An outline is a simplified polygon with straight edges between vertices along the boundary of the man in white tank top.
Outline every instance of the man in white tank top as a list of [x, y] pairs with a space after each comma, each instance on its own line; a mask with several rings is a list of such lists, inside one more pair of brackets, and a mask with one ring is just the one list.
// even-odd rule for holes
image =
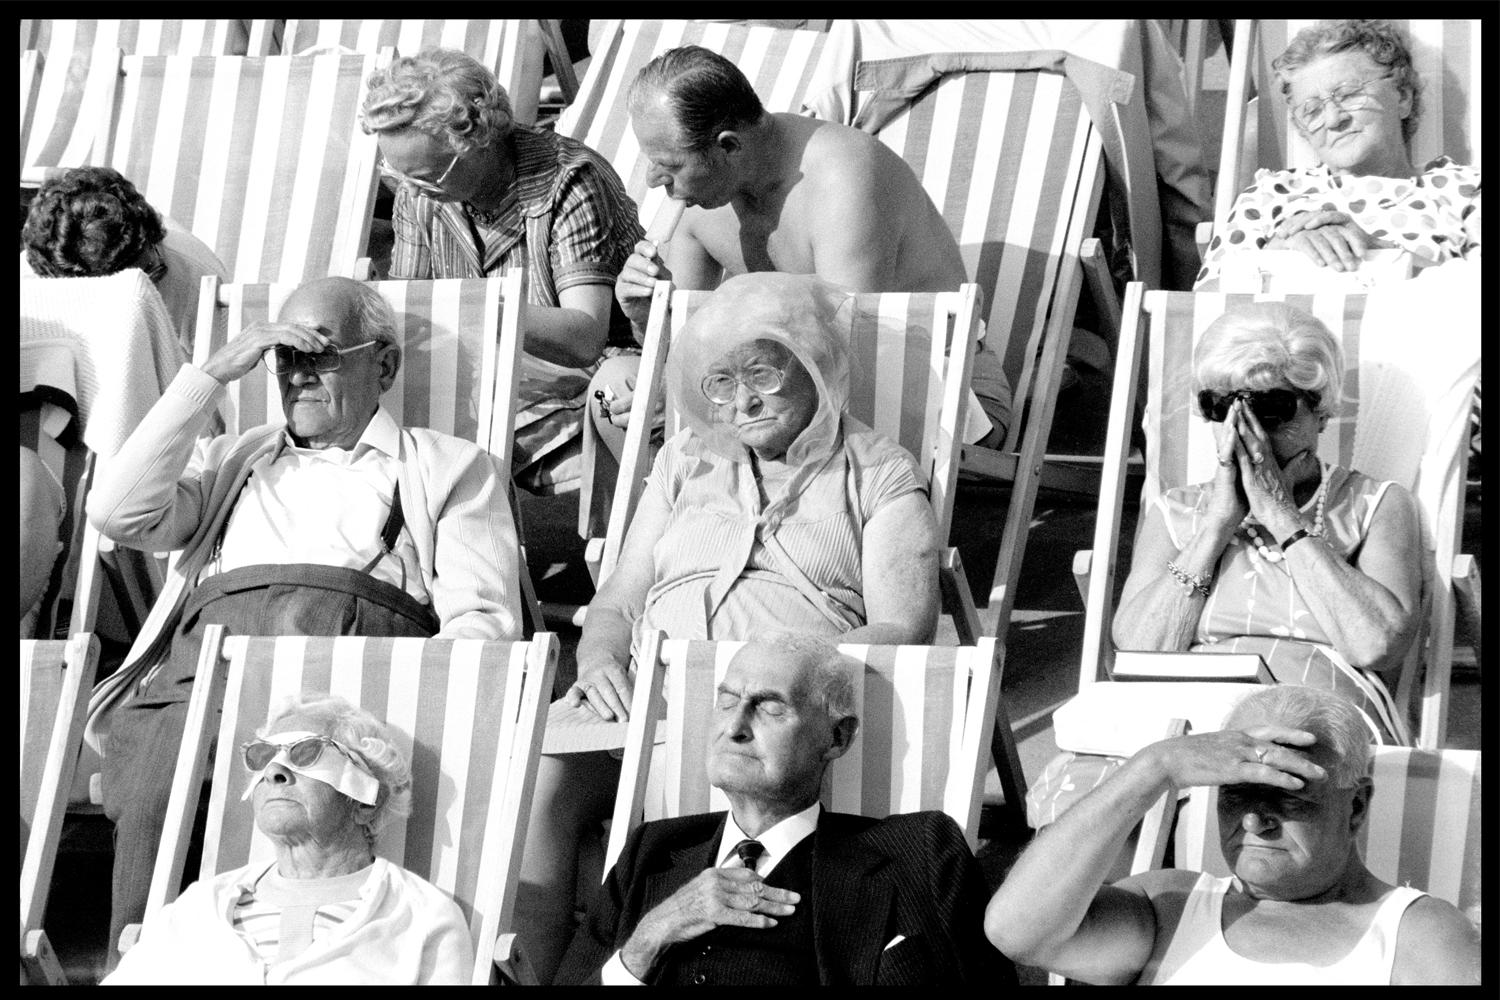
[[[1095, 984], [1408, 984], [1479, 983], [1479, 936], [1457, 907], [1419, 891], [1387, 885], [1369, 872], [1356, 851], [1356, 834], [1367, 817], [1370, 794], [1368, 733], [1354, 707], [1332, 693], [1307, 687], [1279, 686], [1262, 689], [1239, 703], [1223, 731], [1170, 739], [1150, 745], [1039, 835], [1015, 865], [988, 905], [985, 930], [991, 942], [1013, 960]], [[1221, 847], [1235, 874], [1226, 878], [1177, 869], [1148, 871], [1106, 886], [1101, 884], [1135, 824], [1162, 794], [1195, 786], [1219, 786], [1218, 807]]]

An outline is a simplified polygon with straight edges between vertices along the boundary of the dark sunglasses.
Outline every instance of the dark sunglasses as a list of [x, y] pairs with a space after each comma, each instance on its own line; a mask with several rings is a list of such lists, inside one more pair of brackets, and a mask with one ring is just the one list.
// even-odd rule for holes
[[1240, 390], [1224, 393], [1204, 389], [1198, 393], [1199, 410], [1205, 419], [1214, 422], [1222, 422], [1226, 419], [1229, 409], [1237, 399], [1243, 399], [1266, 431], [1275, 430], [1281, 423], [1294, 419], [1297, 413], [1299, 398], [1307, 398], [1310, 409], [1315, 409], [1320, 401], [1319, 393], [1278, 388], [1266, 390]]
[[341, 348], [330, 345], [318, 354], [306, 353], [286, 345], [278, 345], [264, 352], [263, 361], [268, 370], [277, 375], [297, 371], [311, 371], [317, 373], [327, 373], [340, 370], [344, 355], [380, 343], [374, 339], [354, 346]]
[[326, 746], [332, 746], [355, 763], [359, 763], [350, 751], [336, 740], [325, 736], [309, 736], [287, 745], [256, 738], [241, 745], [241, 750], [245, 766], [252, 772], [263, 771], [279, 753], [286, 749], [288, 760], [297, 767], [309, 767], [316, 763], [322, 755]]

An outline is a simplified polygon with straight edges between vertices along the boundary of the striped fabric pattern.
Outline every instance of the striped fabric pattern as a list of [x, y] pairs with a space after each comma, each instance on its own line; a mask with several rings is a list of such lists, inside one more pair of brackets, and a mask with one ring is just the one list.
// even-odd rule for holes
[[[499, 330], [506, 307], [513, 305], [504, 291], [508, 281], [519, 300], [519, 274], [502, 278], [369, 282], [391, 306], [397, 320], [397, 342], [402, 346], [402, 362], [393, 386], [382, 395], [381, 403], [401, 425], [427, 427], [489, 447], [492, 401], [499, 355]], [[227, 312], [227, 322], [219, 325], [231, 339], [251, 324], [275, 318], [297, 283], [232, 284], [221, 287], [217, 307]], [[276, 377], [263, 367], [228, 387], [234, 416], [229, 422], [230, 430], [245, 430], [263, 423], [284, 421]], [[194, 359], [201, 365], [218, 346], [200, 325]]]
[[[535, 776], [541, 724], [556, 662], [556, 638], [545, 634], [536, 639], [545, 655], [538, 660], [532, 643], [471, 640], [277, 637], [235, 637], [224, 640], [229, 673], [213, 771], [201, 877], [275, 858], [271, 844], [254, 826], [251, 802], [240, 800], [249, 779], [237, 751], [289, 696], [323, 690], [345, 698], [394, 726], [413, 769], [411, 816], [393, 820], [378, 833], [376, 853], [426, 878], [456, 899], [475, 932], [508, 924], [516, 892], [525, 817], [510, 828]], [[494, 937], [478, 951], [476, 967], [487, 971]]]
[[[839, 649], [864, 665], [864, 683], [855, 687], [856, 710], [862, 724], [852, 748], [825, 772], [822, 801], [830, 810], [876, 817], [923, 810], [944, 810], [972, 836], [977, 835], [977, 784], [990, 745], [973, 748], [969, 722], [970, 698], [983, 698], [993, 676], [993, 643], [970, 647], [844, 645]], [[665, 802], [647, 800], [647, 820], [728, 809], [728, 798], [708, 784], [707, 745], [714, 726], [715, 691], [743, 642], [689, 642], [679, 640], [664, 642], [667, 753], [663, 785]]]
[[320, 56], [124, 57], [120, 118], [114, 134], [111, 165], [131, 179], [149, 202], [212, 247], [236, 281], [297, 281], [332, 274], [351, 275], [365, 247], [376, 186], [375, 137], [362, 134], [357, 113], [367, 80], [381, 56], [332, 54]]
[[[1075, 87], [1061, 74], [1041, 71], [946, 74], [876, 135], [910, 165], [956, 237], [969, 275], [981, 287], [991, 345], [1009, 332], [1002, 361], [1018, 402], [1029, 397], [1063, 259], [1076, 259], [1079, 247], [1066, 245], [1069, 223], [1081, 185], [1091, 184], [1099, 161], [1096, 138], [1093, 164], [1088, 163], [1093, 127]], [[1017, 449], [1023, 422], [1017, 418], [1010, 427], [1005, 450]]]
[[[1477, 20], [1449, 19], [1396, 19], [1394, 23], [1406, 33], [1414, 66], [1423, 85], [1421, 116], [1411, 146], [1413, 162], [1419, 165], [1446, 154], [1459, 164], [1481, 166], [1481, 23]], [[1236, 192], [1249, 186], [1256, 168], [1310, 167], [1318, 162], [1310, 146], [1295, 133], [1271, 65], [1298, 32], [1317, 23], [1316, 19], [1258, 20], [1260, 38], [1254, 70], [1258, 92], [1268, 99], [1259, 102], [1254, 137], [1256, 148], [1241, 157]], [[1225, 136], [1227, 142], [1241, 139]]]
[[542, 43], [534, 24], [518, 19], [477, 20], [457, 19], [336, 19], [304, 20], [288, 19], [283, 34], [281, 52], [289, 56], [332, 47], [358, 53], [377, 53], [386, 48], [395, 48], [397, 56], [412, 56], [428, 48], [456, 49], [466, 53], [494, 72], [513, 103], [519, 122], [534, 124], [541, 74]]
[[[82, 517], [88, 485], [85, 475], [92, 454], [76, 432], [63, 435], [70, 443], [65, 447], [42, 427], [42, 409], [26, 407], [19, 410], [20, 446], [36, 451], [45, 466], [57, 477], [64, 487], [66, 502], [63, 524], [68, 535], [65, 548], [54, 567], [52, 581], [43, 597], [34, 634], [40, 637], [62, 638], [58, 633], [67, 633], [72, 602], [81, 564], [82, 541], [86, 520]], [[87, 628], [92, 628], [92, 621], [81, 622]]]
[[[1478, 924], [1481, 889], [1481, 753], [1467, 750], [1432, 751], [1392, 747], [1374, 747], [1372, 769], [1373, 791], [1369, 815], [1357, 837], [1358, 848], [1370, 872], [1388, 884], [1413, 886], [1452, 903]], [[1220, 850], [1216, 789], [1193, 788], [1185, 803], [1178, 825], [1177, 866], [1224, 876], [1231, 872]]]
[[624, 181], [627, 193], [639, 206], [641, 224], [648, 227], [666, 198], [664, 188], [647, 189], [646, 176], [648, 165], [631, 130], [627, 104], [628, 88], [638, 73], [652, 58], [676, 46], [699, 45], [732, 60], [751, 82], [768, 112], [798, 112], [822, 55], [827, 35], [819, 31], [672, 20], [611, 22], [596, 47], [577, 99], [561, 114], [556, 131], [584, 142], [605, 157]]
[[[41, 54], [44, 65], [35, 121], [46, 126], [30, 136], [23, 130], [22, 168], [73, 166], [101, 162], [108, 121], [119, 52], [137, 55], [216, 55], [245, 52], [248, 35], [244, 22], [236, 20], [24, 20], [20, 22], [21, 50], [35, 49]], [[96, 137], [101, 142], [100, 150], [93, 149]]]

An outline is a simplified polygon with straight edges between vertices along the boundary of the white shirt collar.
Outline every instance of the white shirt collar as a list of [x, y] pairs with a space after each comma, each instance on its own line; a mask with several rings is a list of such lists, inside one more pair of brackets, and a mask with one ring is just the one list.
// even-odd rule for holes
[[[392, 458], [400, 459], [400, 428], [391, 415], [381, 406], [377, 405], [377, 409], [349, 453], [352, 458], [366, 448], [373, 448]], [[283, 446], [305, 452], [311, 449], [299, 448], [284, 427], [282, 433]]]
[[[778, 822], [755, 838], [764, 847], [764, 853], [756, 865], [757, 873], [767, 876], [785, 856], [816, 829], [821, 810], [821, 802], [814, 802], [811, 806]], [[725, 828], [716, 856], [716, 867], [723, 867], [728, 859], [733, 856], [733, 849], [741, 840], [750, 839], [737, 824], [731, 811], [726, 817]]]

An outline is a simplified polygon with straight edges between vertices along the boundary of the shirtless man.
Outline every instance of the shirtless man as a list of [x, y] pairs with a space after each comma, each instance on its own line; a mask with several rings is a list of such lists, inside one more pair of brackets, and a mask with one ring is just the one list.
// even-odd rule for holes
[[[634, 132], [650, 164], [648, 183], [689, 206], [671, 239], [665, 261], [652, 240], [641, 241], [616, 280], [616, 297], [639, 337], [643, 336], [654, 281], [667, 278], [683, 289], [712, 289], [724, 276], [766, 270], [813, 274], [854, 291], [951, 291], [969, 279], [954, 236], [907, 163], [873, 137], [850, 127], [791, 114], [766, 112], [747, 79], [732, 62], [704, 48], [689, 46], [664, 52], [639, 72], [628, 98]], [[998, 444], [1010, 419], [1011, 394], [997, 355], [982, 347], [974, 363], [973, 387], [992, 426], [982, 443]], [[628, 398], [609, 404], [614, 424], [621, 424], [628, 411]]]
[[[1282, 684], [1259, 690], [1238, 704], [1223, 731], [1166, 740], [1148, 746], [1036, 837], [989, 903], [985, 924], [989, 940], [1011, 959], [1093, 984], [1384, 984], [1479, 983], [1479, 936], [1456, 906], [1416, 890], [1389, 886], [1370, 873], [1356, 850], [1356, 834], [1369, 815], [1369, 729], [1353, 705], [1330, 691]], [[1154, 870], [1100, 886], [1133, 825], [1163, 792], [1205, 785], [1217, 785], [1221, 844], [1234, 879], [1176, 869]]]

